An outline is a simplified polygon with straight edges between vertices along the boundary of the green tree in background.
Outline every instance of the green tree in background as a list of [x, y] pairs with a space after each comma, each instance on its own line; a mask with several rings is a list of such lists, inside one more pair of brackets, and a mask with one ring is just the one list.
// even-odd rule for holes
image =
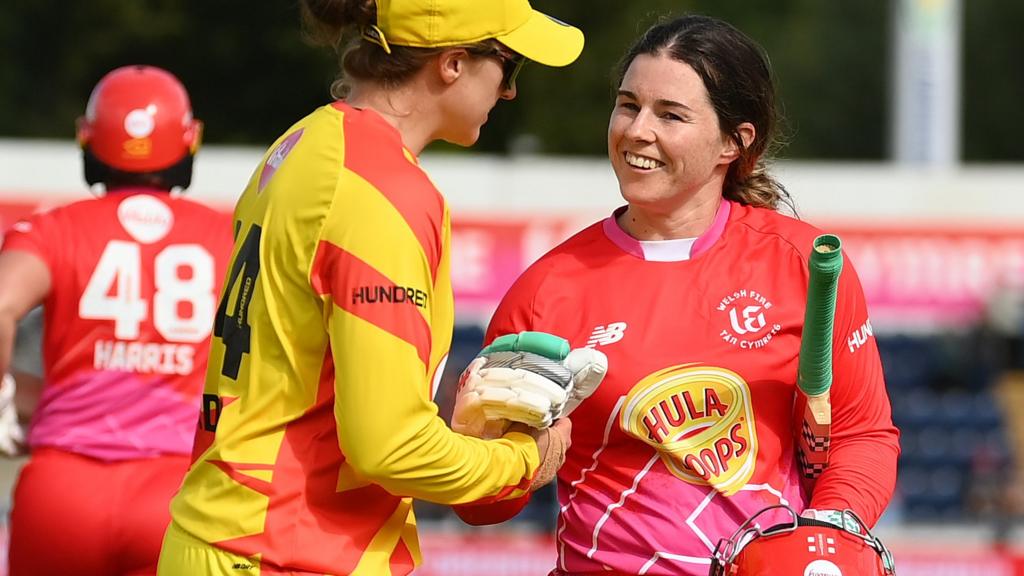
[[4, 60], [0, 68], [0, 136], [73, 138], [75, 118], [83, 113], [90, 88], [109, 70], [122, 65], [140, 63], [162, 66], [180, 77], [191, 94], [196, 115], [205, 121], [207, 142], [268, 145], [285, 127], [328, 99], [328, 88], [334, 76], [335, 60], [329, 50], [310, 46], [303, 41], [298, 21], [298, 5], [290, 2], [261, 2], [182, 0], [91, 0], [87, 2], [64, 2], [57, 0], [14, 0], [14, 5], [0, 12], [0, 41]]
[[604, 154], [607, 120], [610, 110], [618, 59], [639, 34], [662, 16], [695, 12], [727, 19], [763, 45], [770, 56], [777, 78], [789, 144], [781, 152], [786, 157], [847, 159], [884, 158], [887, 148], [888, 33], [889, 3], [883, 0], [833, 1], [809, 0], [782, 0], [761, 4], [737, 0], [650, 0], [626, 2], [619, 0], [592, 0], [585, 2], [565, 0], [551, 3], [551, 11], [580, 26], [588, 36], [582, 57], [566, 71], [535, 66], [524, 71], [521, 95], [492, 118], [503, 130], [484, 130], [489, 148], [498, 144], [491, 139], [533, 133], [543, 144], [543, 152]]
[[963, 97], [962, 102], [962, 157], [968, 161], [1024, 161], [1024, 146], [1021, 142], [1020, 126], [1024, 126], [1024, 33], [1024, 3], [1001, 0], [964, 0], [964, 46], [962, 64]]
[[[181, 77], [191, 91], [197, 116], [207, 122], [207, 142], [265, 146], [294, 121], [329, 99], [328, 89], [336, 70], [335, 55], [327, 48], [311, 46], [302, 39], [296, 2], [217, 0], [92, 0], [83, 3], [54, 0], [9, 0], [0, 14], [0, 137], [71, 138], [74, 119], [82, 113], [89, 90], [105, 71], [124, 64], [145, 63], [166, 67]], [[785, 158], [880, 160], [887, 157], [889, 148], [892, 0], [778, 0], [762, 3], [734, 0], [533, 0], [535, 6], [583, 28], [588, 40], [580, 60], [564, 70], [528, 65], [521, 78], [519, 98], [496, 107], [476, 151], [603, 155], [617, 60], [633, 39], [661, 15], [694, 12], [725, 18], [763, 44], [772, 59], [784, 108], [786, 145], [780, 155]], [[993, 0], [965, 0], [963, 152], [967, 160], [1023, 160], [1024, 150], [1011, 127], [1023, 121], [1024, 77], [1016, 60], [1024, 51], [1024, 4]]]

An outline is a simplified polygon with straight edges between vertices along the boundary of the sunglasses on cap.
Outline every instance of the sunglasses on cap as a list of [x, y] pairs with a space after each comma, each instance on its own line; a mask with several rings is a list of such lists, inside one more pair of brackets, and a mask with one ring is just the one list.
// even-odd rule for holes
[[507, 49], [499, 47], [494, 47], [491, 51], [484, 53], [483, 56], [497, 58], [501, 64], [503, 72], [503, 85], [506, 90], [514, 90], [516, 79], [527, 60], [524, 56]]

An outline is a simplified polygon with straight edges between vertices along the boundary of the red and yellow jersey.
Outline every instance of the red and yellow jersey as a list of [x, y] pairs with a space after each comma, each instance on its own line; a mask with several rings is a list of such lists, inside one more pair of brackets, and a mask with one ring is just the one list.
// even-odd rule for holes
[[808, 256], [818, 231], [809, 225], [769, 210], [747, 207], [725, 201], [710, 230], [694, 241], [638, 242], [624, 233], [612, 217], [584, 230], [546, 255], [521, 276], [501, 303], [489, 327], [487, 338], [535, 329], [567, 337], [573, 347], [596, 347], [607, 355], [610, 369], [600, 388], [573, 413], [573, 442], [557, 479], [561, 511], [557, 533], [560, 571], [579, 574], [705, 575], [718, 539], [732, 535], [740, 523], [765, 506], [783, 503], [795, 508], [852, 509], [873, 525], [888, 502], [895, 483], [898, 434], [892, 423], [879, 357], [860, 284], [849, 261], [841, 274], [834, 332], [833, 432], [829, 466], [809, 495], [802, 489], [795, 446], [803, 411], [796, 379], [808, 279]]
[[32, 420], [28, 441], [31, 447], [54, 447], [106, 461], [190, 453], [195, 427], [195, 407], [201, 392], [217, 291], [232, 246], [229, 217], [197, 203], [150, 189], [120, 189], [101, 198], [86, 200], [41, 213], [15, 224], [4, 238], [3, 249], [30, 252], [43, 261], [49, 270], [52, 286], [44, 301], [44, 389]]
[[523, 495], [539, 463], [535, 442], [521, 433], [490, 442], [453, 434], [438, 415], [432, 397], [450, 346], [454, 309], [449, 275], [450, 223], [447, 204], [402, 142], [399, 133], [378, 114], [339, 102], [320, 108], [291, 128], [271, 147], [235, 208], [236, 245], [218, 311], [193, 465], [171, 507], [176, 530], [226, 551], [251, 558], [265, 574], [281, 571], [323, 574], [407, 574], [419, 556], [410, 498], [450, 504]]

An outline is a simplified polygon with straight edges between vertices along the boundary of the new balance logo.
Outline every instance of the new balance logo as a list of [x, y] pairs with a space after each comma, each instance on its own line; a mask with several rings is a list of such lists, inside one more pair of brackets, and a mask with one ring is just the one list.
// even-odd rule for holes
[[597, 326], [591, 334], [586, 345], [587, 348], [594, 348], [611, 344], [616, 342], [622, 339], [627, 326], [626, 322], [613, 322], [606, 326], [602, 325]]

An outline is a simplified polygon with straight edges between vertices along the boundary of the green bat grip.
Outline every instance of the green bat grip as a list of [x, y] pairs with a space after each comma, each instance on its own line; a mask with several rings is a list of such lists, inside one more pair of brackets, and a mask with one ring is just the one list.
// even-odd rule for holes
[[559, 362], [565, 359], [570, 350], [568, 341], [563, 338], [543, 332], [524, 331], [517, 334], [510, 334], [498, 337], [478, 354], [483, 355], [495, 352], [531, 352]]
[[809, 280], [803, 331], [800, 350], [798, 374], [798, 386], [807, 396], [818, 396], [828, 391], [832, 383], [832, 346], [834, 317], [839, 277], [843, 264], [840, 238], [834, 235], [821, 235], [814, 240], [812, 252], [809, 261]]

